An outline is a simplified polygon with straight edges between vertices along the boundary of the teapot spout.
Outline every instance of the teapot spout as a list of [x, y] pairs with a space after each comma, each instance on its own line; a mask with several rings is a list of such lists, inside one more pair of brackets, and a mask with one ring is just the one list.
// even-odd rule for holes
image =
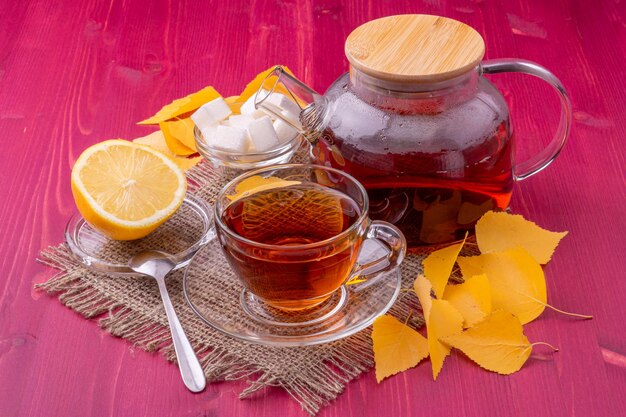
[[321, 95], [293, 76], [288, 70], [281, 66], [277, 66], [267, 76], [257, 91], [254, 103], [256, 109], [261, 109], [277, 118], [282, 120], [300, 133], [313, 145], [317, 142], [323, 131], [325, 100]]

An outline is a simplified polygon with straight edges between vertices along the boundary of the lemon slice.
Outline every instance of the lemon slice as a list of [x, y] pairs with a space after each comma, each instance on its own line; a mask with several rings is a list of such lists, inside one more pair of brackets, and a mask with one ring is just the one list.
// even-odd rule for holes
[[122, 140], [109, 140], [97, 144], [85, 150], [76, 161], [71, 174], [71, 185], [74, 198], [79, 211], [86, 221], [94, 228], [110, 238], [118, 240], [132, 240], [142, 238], [154, 230], [172, 216], [182, 203], [186, 192], [186, 180], [182, 170], [165, 155], [149, 147]]

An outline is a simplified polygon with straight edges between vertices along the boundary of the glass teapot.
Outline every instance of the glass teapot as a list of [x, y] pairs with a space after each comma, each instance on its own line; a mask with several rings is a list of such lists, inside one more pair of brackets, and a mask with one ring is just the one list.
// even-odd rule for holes
[[[445, 243], [461, 239], [487, 210], [508, 208], [514, 182], [527, 178], [543, 169], [554, 160], [566, 142], [571, 124], [571, 106], [566, 92], [559, 80], [543, 66], [524, 60], [502, 59], [482, 61], [485, 47], [482, 37], [471, 27], [452, 19], [428, 15], [402, 15], [387, 17], [368, 22], [354, 30], [347, 39], [345, 49], [351, 70], [339, 77], [322, 96], [278, 66], [262, 84], [255, 98], [255, 106], [271, 113], [299, 131], [311, 144], [310, 156], [313, 163], [335, 167], [355, 176], [365, 187], [370, 198], [370, 214], [373, 219], [389, 221], [402, 229], [410, 247]], [[515, 142], [507, 106], [501, 94], [482, 74], [520, 72], [542, 78], [556, 89], [561, 102], [561, 118], [553, 141], [537, 155], [521, 163], [515, 163]], [[274, 97], [279, 92], [297, 104], [300, 112], [296, 115]]]

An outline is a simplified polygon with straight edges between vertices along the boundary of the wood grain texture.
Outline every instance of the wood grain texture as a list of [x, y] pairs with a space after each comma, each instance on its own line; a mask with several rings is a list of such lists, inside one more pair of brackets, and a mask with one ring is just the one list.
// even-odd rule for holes
[[385, 80], [409, 84], [438, 82], [447, 80], [464, 74], [478, 66], [484, 56], [485, 46], [483, 39], [474, 28], [457, 20], [444, 17], [424, 14], [404, 14], [380, 18], [366, 23], [354, 30], [347, 38], [345, 44], [345, 54], [351, 66], [373, 77]]
[[[486, 41], [486, 58], [519, 56], [546, 65], [561, 79], [572, 97], [575, 119], [571, 139], [556, 162], [545, 171], [516, 185], [512, 209], [551, 229], [571, 231], [546, 269], [549, 301], [562, 309], [595, 315], [594, 321], [576, 321], [549, 311], [525, 328], [530, 341], [547, 341], [561, 348], [556, 355], [538, 348], [521, 371], [507, 378], [480, 370], [458, 353], [449, 358], [435, 384], [428, 362], [377, 385], [372, 371], [348, 385], [345, 392], [319, 416], [626, 416], [626, 279], [626, 209], [626, 144], [622, 134], [626, 130], [623, 46], [626, 42], [623, 1], [445, 0], [400, 1], [272, 0], [216, 2], [155, 0], [151, 2], [59, 1], [0, 2], [0, 127], [3, 150], [0, 160], [0, 416], [304, 416], [303, 410], [282, 391], [270, 388], [250, 399], [239, 401], [240, 381], [211, 384], [203, 394], [193, 395], [184, 390], [176, 367], [109, 335], [32, 287], [54, 273], [34, 261], [40, 249], [61, 241], [64, 224], [74, 210], [69, 184], [70, 168], [83, 148], [107, 138], [132, 138], [150, 133], [150, 128], [134, 125], [171, 100], [212, 84], [224, 95], [236, 94], [256, 73], [276, 63], [285, 64], [306, 82], [323, 92], [347, 67], [343, 46], [346, 36], [359, 25], [374, 18], [401, 13], [432, 13], [459, 19], [477, 29]], [[492, 78], [509, 102], [517, 132], [521, 159], [545, 144], [556, 121], [556, 101], [549, 89], [529, 77], [500, 76]]]

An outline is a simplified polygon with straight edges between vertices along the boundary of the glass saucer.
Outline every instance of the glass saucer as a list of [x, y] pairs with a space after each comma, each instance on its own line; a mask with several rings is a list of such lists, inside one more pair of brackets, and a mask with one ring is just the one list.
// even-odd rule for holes
[[101, 272], [128, 275], [138, 275], [127, 264], [131, 257], [140, 252], [148, 250], [159, 250], [173, 255], [177, 261], [176, 269], [186, 266], [197, 251], [215, 236], [212, 224], [212, 211], [209, 205], [201, 199], [191, 194], [187, 193], [182, 205], [172, 217], [147, 236], [141, 239], [130, 241], [120, 241], [111, 239], [103, 235], [89, 225], [80, 214], [76, 213], [69, 221], [65, 230], [66, 243], [76, 259], [89, 269]]
[[[398, 268], [369, 276], [366, 281], [351, 285], [344, 285], [320, 305], [303, 311], [291, 312], [276, 309], [260, 303], [245, 289], [228, 264], [217, 238], [197, 252], [185, 271], [183, 285], [185, 297], [191, 308], [203, 322], [215, 329], [243, 341], [273, 346], [302, 346], [331, 342], [351, 335], [369, 326], [375, 318], [387, 312], [399, 295], [401, 284], [401, 274]], [[371, 239], [364, 242], [359, 257], [359, 263], [364, 264], [387, 254], [388, 250], [376, 240]]]

